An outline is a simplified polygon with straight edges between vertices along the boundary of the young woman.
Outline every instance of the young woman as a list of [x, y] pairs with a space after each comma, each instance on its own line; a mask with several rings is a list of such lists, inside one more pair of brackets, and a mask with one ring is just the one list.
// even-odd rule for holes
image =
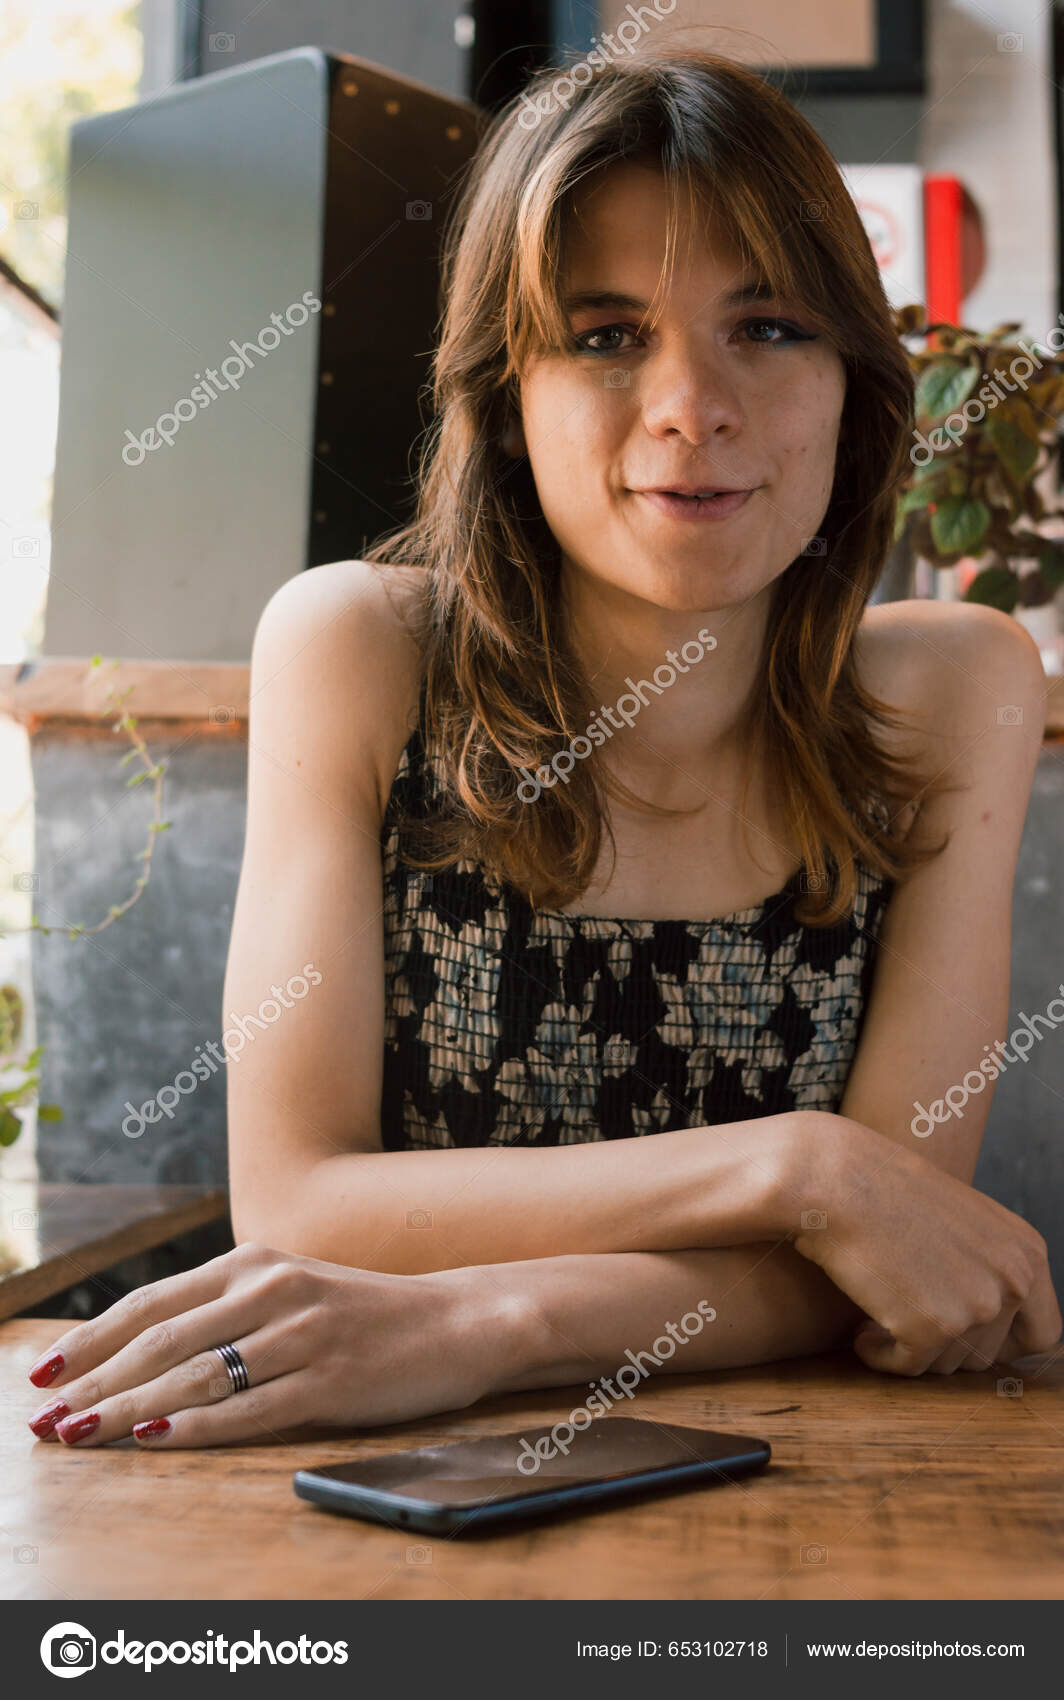
[[489, 128], [448, 238], [435, 404], [414, 522], [362, 560], [297, 575], [262, 613], [252, 656], [247, 837], [225, 987], [226, 1020], [278, 1003], [228, 1072], [233, 1253], [137, 1292], [63, 1335], [32, 1375], [50, 1394], [34, 1432], [88, 1445], [127, 1435], [178, 1448], [258, 1439], [299, 1424], [374, 1425], [460, 1407], [500, 1390], [588, 1384], [673, 1333], [661, 1367], [689, 1373], [853, 1345], [868, 1367], [905, 1375], [984, 1369], [1055, 1345], [1063, 1325], [1040, 1234], [972, 1186], [992, 1080], [948, 1121], [920, 1112], [978, 1067], [1007, 1027], [1011, 885], [1043, 723], [1044, 680], [1034, 642], [997, 611], [923, 603], [867, 607], [886, 553], [912, 426], [910, 377], [861, 223], [827, 149], [803, 119], [753, 73], [687, 52], [609, 65], [560, 105], [547, 72]]

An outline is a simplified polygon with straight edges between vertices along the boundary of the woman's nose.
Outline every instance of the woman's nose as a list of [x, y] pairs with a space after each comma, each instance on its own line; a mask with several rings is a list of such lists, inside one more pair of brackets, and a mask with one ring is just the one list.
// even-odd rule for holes
[[660, 349], [641, 368], [638, 381], [643, 417], [647, 430], [654, 436], [676, 431], [694, 445], [703, 443], [716, 435], [734, 433], [744, 422], [744, 410], [733, 375], [728, 372], [721, 354], [715, 350], [696, 351], [689, 342], [668, 350]]

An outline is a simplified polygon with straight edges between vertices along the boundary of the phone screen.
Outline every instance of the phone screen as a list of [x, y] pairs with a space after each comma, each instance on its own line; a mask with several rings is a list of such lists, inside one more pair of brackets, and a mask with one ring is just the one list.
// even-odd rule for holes
[[594, 1420], [584, 1429], [566, 1436], [564, 1424], [496, 1436], [486, 1436], [315, 1469], [313, 1475], [383, 1494], [459, 1509], [494, 1501], [523, 1499], [656, 1472], [708, 1471], [706, 1467], [719, 1462], [725, 1472], [729, 1460], [742, 1470], [767, 1462], [770, 1450], [766, 1442], [749, 1436], [661, 1424], [643, 1419], [609, 1417]]

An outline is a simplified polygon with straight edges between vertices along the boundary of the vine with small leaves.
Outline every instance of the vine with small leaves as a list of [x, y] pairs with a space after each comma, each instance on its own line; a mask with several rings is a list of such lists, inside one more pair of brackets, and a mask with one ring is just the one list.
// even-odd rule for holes
[[[65, 930], [71, 939], [96, 935], [115, 922], [138, 902], [150, 878], [152, 856], [159, 834], [170, 829], [172, 822], [162, 820], [162, 782], [166, 763], [153, 761], [138, 727], [137, 719], [124, 708], [125, 699], [135, 687], [130, 685], [121, 694], [109, 689], [100, 716], [119, 710], [111, 731], [126, 733], [133, 747], [120, 759], [121, 769], [139, 756], [141, 769], [125, 782], [130, 789], [152, 780], [154, 805], [145, 849], [138, 854], [145, 866], [126, 901], [111, 906], [107, 916], [94, 925], [78, 924], [61, 929], [46, 926], [33, 914], [29, 927], [13, 931], [38, 931], [47, 936], [54, 930]], [[13, 1054], [21, 1034], [24, 1013], [22, 996], [14, 985], [0, 985], [0, 1148], [13, 1145], [23, 1126], [15, 1110], [32, 1102], [39, 1092], [40, 1063], [44, 1047], [37, 1047], [21, 1060]], [[38, 1103], [37, 1114], [39, 1121], [55, 1121], [63, 1118], [60, 1106]], [[99, 654], [90, 662], [90, 673], [96, 673], [103, 665]], [[6, 1083], [13, 1072], [18, 1077], [13, 1084]], [[111, 668], [118, 668], [121, 662], [114, 660]]]

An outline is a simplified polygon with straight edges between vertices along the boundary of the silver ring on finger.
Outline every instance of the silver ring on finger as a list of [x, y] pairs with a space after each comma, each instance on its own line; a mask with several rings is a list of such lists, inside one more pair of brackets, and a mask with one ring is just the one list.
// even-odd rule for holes
[[229, 1396], [247, 1389], [249, 1385], [249, 1374], [245, 1361], [236, 1347], [230, 1343], [225, 1343], [213, 1349], [221, 1359], [225, 1368], [229, 1383]]

